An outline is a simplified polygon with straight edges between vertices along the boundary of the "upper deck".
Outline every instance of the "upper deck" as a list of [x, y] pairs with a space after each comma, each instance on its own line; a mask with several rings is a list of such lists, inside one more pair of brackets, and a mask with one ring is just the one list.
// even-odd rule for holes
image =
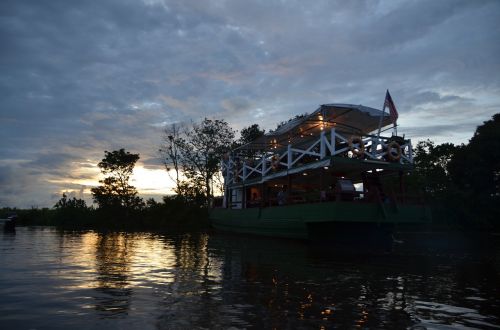
[[276, 130], [268, 133], [252, 142], [234, 150], [222, 160], [222, 171], [226, 186], [236, 186], [267, 181], [274, 178], [317, 168], [326, 167], [350, 172], [352, 176], [368, 170], [378, 168], [388, 170], [406, 170], [412, 168], [413, 158], [411, 141], [398, 136], [379, 136], [372, 133], [380, 126], [384, 127], [391, 124], [389, 115], [379, 110], [360, 105], [338, 104], [324, 104], [311, 114], [290, 121]]

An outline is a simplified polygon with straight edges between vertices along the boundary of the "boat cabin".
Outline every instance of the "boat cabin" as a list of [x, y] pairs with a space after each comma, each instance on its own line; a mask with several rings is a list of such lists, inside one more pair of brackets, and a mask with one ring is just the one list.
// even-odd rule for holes
[[[382, 202], [389, 198], [400, 202], [404, 199], [403, 174], [413, 168], [412, 141], [396, 135], [376, 134], [380, 127], [386, 127], [392, 124], [390, 116], [379, 110], [361, 105], [341, 104], [324, 104], [311, 114], [294, 119], [259, 138], [226, 154], [221, 163], [221, 167], [224, 180], [224, 191], [223, 208], [234, 209], [262, 208], [296, 204], [330, 202]], [[380, 178], [390, 175], [400, 179], [396, 189], [384, 187]]]

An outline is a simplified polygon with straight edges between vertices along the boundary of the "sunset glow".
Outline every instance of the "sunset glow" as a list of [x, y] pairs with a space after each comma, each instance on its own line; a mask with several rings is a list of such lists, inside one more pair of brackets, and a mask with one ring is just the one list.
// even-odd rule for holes
[[140, 194], [152, 194], [163, 195], [172, 194], [173, 192], [174, 183], [172, 181], [165, 170], [155, 169], [148, 169], [139, 165], [135, 167], [131, 182], [138, 190]]
[[[58, 178], [48, 179], [47, 182], [61, 187], [57, 192], [54, 192], [53, 203], [64, 193], [70, 197], [82, 198], [89, 202], [91, 201], [91, 188], [100, 185], [99, 181], [102, 177], [97, 166], [76, 167], [72, 172], [70, 177], [66, 178]], [[131, 185], [135, 187], [141, 197], [149, 198], [152, 197], [158, 200], [163, 196], [173, 194], [174, 183], [170, 178], [165, 170], [159, 169], [149, 169], [139, 164], [134, 169], [130, 182]]]

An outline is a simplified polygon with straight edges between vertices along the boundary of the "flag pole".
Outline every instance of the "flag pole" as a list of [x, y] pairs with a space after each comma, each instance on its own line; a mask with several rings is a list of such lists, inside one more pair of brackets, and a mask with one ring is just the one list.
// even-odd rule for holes
[[[386, 103], [385, 99], [384, 98], [383, 111], [382, 109], [382, 114], [379, 121], [377, 137], [380, 141], [380, 136], [382, 124], [383, 118], [385, 113]], [[386, 92], [386, 99], [387, 97], [388, 89]]]

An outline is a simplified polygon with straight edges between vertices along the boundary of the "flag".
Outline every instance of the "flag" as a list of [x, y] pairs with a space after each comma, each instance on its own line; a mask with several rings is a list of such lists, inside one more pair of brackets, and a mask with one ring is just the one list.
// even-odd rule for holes
[[384, 105], [384, 110], [387, 106], [389, 108], [389, 112], [392, 122], [394, 123], [397, 121], [398, 117], [398, 113], [394, 103], [390, 94], [388, 90], [387, 89]]

